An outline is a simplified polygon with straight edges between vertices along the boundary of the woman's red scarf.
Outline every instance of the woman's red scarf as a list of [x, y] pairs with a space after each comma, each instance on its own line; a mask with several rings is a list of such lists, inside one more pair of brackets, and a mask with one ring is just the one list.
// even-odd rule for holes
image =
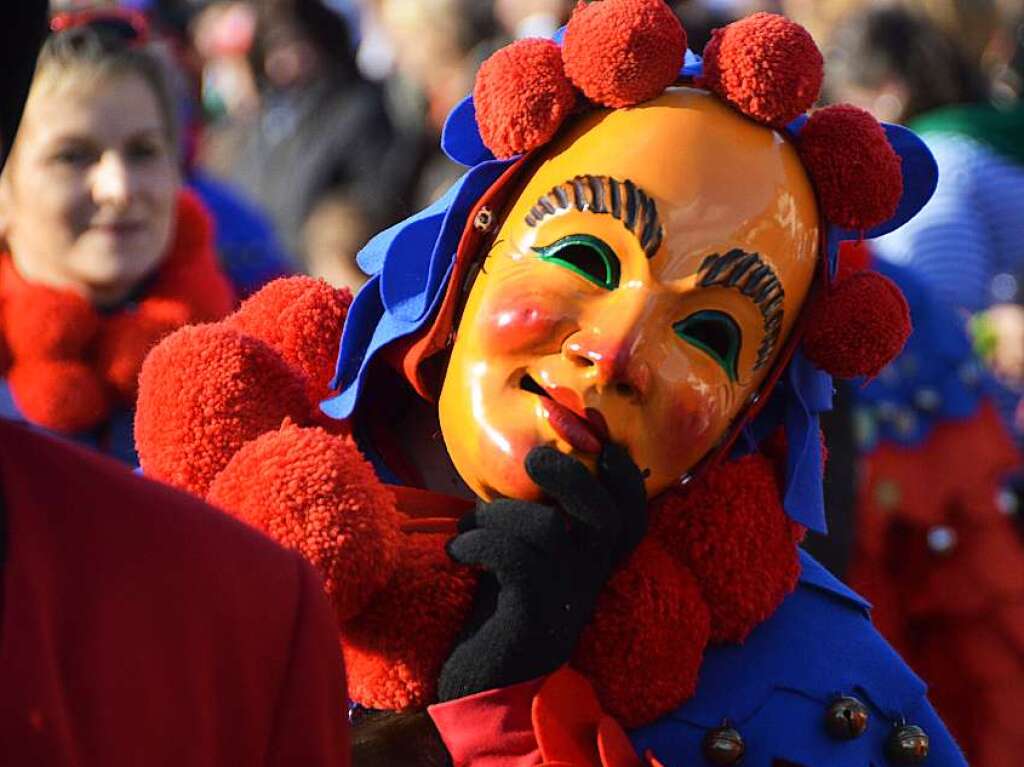
[[219, 267], [214, 249], [212, 220], [202, 204], [192, 192], [183, 191], [179, 195], [175, 236], [167, 255], [142, 298], [113, 313], [101, 314], [84, 298], [72, 292], [30, 283], [18, 274], [8, 253], [0, 256], [0, 363], [16, 405], [28, 421], [56, 432], [72, 434], [100, 426], [117, 407], [134, 407], [138, 377], [145, 355], [164, 336], [186, 324], [217, 320], [229, 314], [235, 302], [234, 291]]

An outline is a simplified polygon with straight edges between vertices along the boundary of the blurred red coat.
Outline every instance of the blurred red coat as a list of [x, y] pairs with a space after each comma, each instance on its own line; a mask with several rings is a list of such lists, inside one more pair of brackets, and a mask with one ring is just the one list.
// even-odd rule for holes
[[111, 461], [0, 421], [0, 471], [6, 532], [0, 641], [0, 749], [3, 764], [197, 767], [201, 765], [348, 765], [346, 699], [336, 627], [318, 578], [297, 554], [283, 550], [251, 529], [183, 494], [134, 476]]

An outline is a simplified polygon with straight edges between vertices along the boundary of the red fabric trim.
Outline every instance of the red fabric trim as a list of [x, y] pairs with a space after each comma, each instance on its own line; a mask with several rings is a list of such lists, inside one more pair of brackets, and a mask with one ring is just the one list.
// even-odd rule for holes
[[[523, 157], [508, 168], [480, 198], [471, 211], [457, 249], [452, 274], [449, 280], [444, 298], [435, 320], [425, 331], [389, 346], [383, 353], [393, 367], [402, 373], [419, 395], [429, 401], [434, 401], [437, 393], [425, 376], [424, 363], [432, 356], [448, 348], [454, 337], [454, 323], [463, 298], [466, 278], [472, 265], [481, 251], [486, 240], [497, 231], [501, 211], [528, 157]], [[486, 231], [481, 231], [475, 224], [478, 213], [486, 206], [491, 210], [493, 225]]]
[[428, 706], [427, 711], [438, 730], [452, 758], [454, 767], [535, 767], [543, 763], [531, 719], [531, 705], [546, 679], [538, 679], [495, 690], [487, 691], [444, 703]]

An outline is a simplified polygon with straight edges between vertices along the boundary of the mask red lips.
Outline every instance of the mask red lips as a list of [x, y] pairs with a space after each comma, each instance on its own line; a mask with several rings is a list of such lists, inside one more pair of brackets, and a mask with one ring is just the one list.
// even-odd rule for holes
[[601, 413], [593, 408], [585, 408], [579, 395], [574, 391], [560, 387], [543, 388], [529, 376], [523, 376], [519, 387], [541, 397], [544, 415], [557, 435], [575, 449], [581, 452], [595, 455], [600, 453], [603, 444], [610, 440], [607, 424]]

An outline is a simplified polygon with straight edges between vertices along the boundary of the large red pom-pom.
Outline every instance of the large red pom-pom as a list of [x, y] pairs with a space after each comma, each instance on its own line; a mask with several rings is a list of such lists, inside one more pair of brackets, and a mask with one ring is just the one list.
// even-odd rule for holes
[[848, 229], [864, 231], [883, 223], [895, 214], [903, 191], [901, 160], [889, 142], [882, 126], [871, 114], [857, 107], [843, 104], [826, 107], [813, 113], [799, 134], [799, 152], [803, 163], [815, 186], [822, 212], [827, 221]]
[[3, 306], [4, 324], [10, 349], [15, 359], [81, 359], [99, 330], [99, 316], [87, 299], [69, 291], [62, 291], [36, 285], [23, 284], [8, 294]]
[[742, 642], [754, 627], [772, 615], [787, 594], [795, 588], [800, 570], [797, 546], [803, 530], [788, 518], [782, 505], [780, 489], [772, 462], [758, 453], [709, 469], [688, 488], [664, 493], [652, 502], [650, 535], [687, 565], [696, 578], [711, 614], [711, 640], [715, 642]]
[[17, 407], [29, 422], [60, 433], [73, 434], [94, 428], [109, 417], [111, 405], [109, 394], [104, 384], [91, 368], [77, 361], [51, 360], [31, 360], [15, 362], [8, 375], [8, 383]]
[[832, 287], [828, 293], [815, 299], [808, 310], [803, 346], [804, 355], [819, 368], [838, 378], [874, 377], [901, 352], [912, 330], [909, 308], [901, 291], [890, 279], [876, 272], [862, 271], [848, 276]]
[[504, 159], [529, 151], [544, 144], [552, 138], [575, 105], [577, 94], [565, 74], [559, 46], [553, 41], [541, 39], [523, 39], [498, 50], [482, 64], [477, 75], [473, 95], [477, 123], [484, 143], [496, 157]]
[[329, 382], [333, 378], [342, 330], [353, 297], [348, 289], [336, 289], [322, 280], [305, 277], [291, 277], [273, 282], [248, 299], [229, 321], [231, 325], [270, 344], [288, 362], [303, 372], [307, 379], [310, 401], [318, 403], [330, 394]]
[[211, 483], [242, 445], [268, 431], [279, 429], [285, 417], [303, 425], [310, 417], [311, 407], [305, 395], [304, 379], [263, 342], [219, 325], [184, 327], [162, 341], [147, 357], [140, 374], [135, 433], [140, 460], [147, 475], [204, 497]]
[[709, 613], [693, 575], [663, 549], [659, 542], [648, 535], [640, 544], [623, 567], [612, 576], [600, 595], [593, 618], [581, 637], [573, 663], [590, 677], [605, 709], [626, 727], [642, 726], [673, 710], [694, 693], [704, 650], [709, 638]]
[[364, 612], [342, 626], [342, 644], [350, 698], [366, 707], [387, 710], [421, 708], [435, 701], [437, 680], [443, 663], [450, 655], [468, 617], [476, 587], [476, 577], [470, 569], [454, 563], [444, 549], [449, 536], [436, 534], [407, 534], [402, 537], [397, 569], [391, 580]]
[[817, 99], [821, 89], [824, 71], [822, 55], [808, 32], [801, 26], [779, 15], [761, 12], [757, 13], [714, 31], [704, 50], [703, 74], [698, 83], [714, 92], [741, 112], [758, 121], [776, 127], [783, 127], [810, 108]]
[[334, 606], [340, 623], [359, 613], [390, 578], [397, 563], [400, 518], [392, 494], [384, 488], [351, 439], [336, 437], [316, 428], [303, 429], [291, 424], [267, 434], [243, 446], [214, 481], [207, 500], [259, 529], [285, 547], [298, 551], [322, 574], [325, 590]]
[[604, 106], [615, 108], [631, 106], [656, 97], [676, 80], [683, 65], [688, 38], [680, 22], [664, 0], [603, 0], [599, 2], [579, 2], [566, 29], [562, 52], [566, 75], [591, 100]]

